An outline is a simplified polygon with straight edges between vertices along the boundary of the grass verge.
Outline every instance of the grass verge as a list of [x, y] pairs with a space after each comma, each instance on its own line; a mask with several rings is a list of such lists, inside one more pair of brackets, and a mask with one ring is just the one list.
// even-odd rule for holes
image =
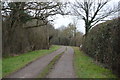
[[56, 45], [52, 46], [49, 50], [38, 50], [26, 53], [22, 54], [18, 56], [11, 57], [7, 58], [3, 58], [2, 61], [2, 68], [3, 66], [2, 71], [2, 77], [4, 77], [22, 68], [28, 64], [43, 56], [45, 56], [45, 55], [54, 51], [60, 48], [60, 46], [57, 46]]
[[83, 52], [79, 51], [79, 48], [77, 47], [73, 47], [75, 52], [74, 57], [74, 66], [76, 74], [78, 78], [118, 78], [114, 75], [113, 75], [111, 71], [94, 63], [93, 59], [85, 55]]
[[45, 78], [52, 69], [56, 63], [64, 53], [66, 51], [62, 52], [63, 53], [59, 54], [53, 58], [53, 60], [46, 66], [42, 72], [43, 73], [39, 73], [41, 74], [37, 77], [40, 78]]
[[2, 59], [0, 57], [0, 80], [2, 77]]

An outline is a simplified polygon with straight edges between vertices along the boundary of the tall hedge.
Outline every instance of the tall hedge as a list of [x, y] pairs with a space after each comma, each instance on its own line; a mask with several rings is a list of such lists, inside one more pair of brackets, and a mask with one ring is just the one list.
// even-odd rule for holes
[[[48, 49], [46, 48], [50, 46], [47, 45], [48, 40], [47, 42], [47, 35], [46, 37], [47, 31], [46, 33], [46, 28], [45, 26], [41, 26], [32, 28], [27, 28], [29, 29], [23, 28], [28, 26], [29, 25], [25, 25], [22, 23], [18, 22], [13, 32], [9, 30], [12, 30], [10, 26], [9, 27], [9, 22], [11, 21], [7, 20], [9, 21], [5, 20], [7, 21], [3, 21], [2, 28], [3, 28], [2, 31], [3, 31], [2, 34], [3, 35], [2, 38], [2, 54], [3, 52], [2, 56], [4, 57], [13, 56], [17, 54], [17, 55], [27, 52], [35, 50], [44, 49]], [[47, 27], [48, 30], [49, 28], [49, 37], [53, 35], [52, 31], [54, 31], [55, 30], [53, 26], [50, 24], [48, 24]], [[34, 22], [36, 21], [33, 20], [28, 22], [28, 23], [32, 25], [30, 26], [34, 25]]]
[[83, 45], [82, 50], [87, 54], [92, 57], [97, 61], [105, 64], [106, 67], [111, 69], [114, 72], [119, 75], [120, 75], [120, 18], [118, 18], [113, 20], [112, 20], [104, 22], [104, 23], [99, 24], [90, 30], [90, 31], [87, 36], [84, 37]]

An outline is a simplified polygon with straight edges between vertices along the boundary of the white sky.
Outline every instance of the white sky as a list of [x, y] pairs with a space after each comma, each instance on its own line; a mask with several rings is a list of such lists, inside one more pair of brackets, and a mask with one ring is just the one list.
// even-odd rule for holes
[[[54, 27], [57, 28], [61, 27], [62, 25], [67, 26], [69, 23], [73, 23], [74, 20], [72, 16], [63, 16], [58, 14], [58, 15], [55, 16], [55, 19], [53, 23]], [[79, 19], [79, 21], [77, 23], [77, 29], [82, 32], [85, 33], [84, 23], [85, 22]], [[109, 2], [109, 4], [110, 6], [118, 3], [120, 0], [111, 0], [111, 2]]]

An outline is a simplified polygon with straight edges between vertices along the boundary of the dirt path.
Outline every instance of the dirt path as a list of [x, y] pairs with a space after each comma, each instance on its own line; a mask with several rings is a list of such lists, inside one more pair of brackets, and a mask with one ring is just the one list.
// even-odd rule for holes
[[71, 47], [67, 47], [67, 50], [56, 64], [53, 70], [48, 74], [47, 78], [75, 78], [74, 68], [73, 67], [73, 55], [74, 51]]
[[43, 57], [35, 61], [24, 68], [8, 76], [7, 78], [35, 78], [41, 73], [45, 66], [47, 66], [54, 57], [59, 54], [63, 52], [64, 50], [65, 52], [66, 47], [63, 46], [63, 47], [54, 52]]

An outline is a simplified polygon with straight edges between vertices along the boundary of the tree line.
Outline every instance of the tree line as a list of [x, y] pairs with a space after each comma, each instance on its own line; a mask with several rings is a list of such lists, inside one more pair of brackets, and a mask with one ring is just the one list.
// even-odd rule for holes
[[53, 20], [49, 20], [48, 17], [53, 16], [57, 14], [66, 15], [70, 12], [64, 11], [65, 6], [66, 8], [66, 3], [57, 2], [53, 1], [54, 2], [2, 2], [2, 23], [3, 31], [3, 57], [10, 56], [14, 56], [15, 54], [20, 55], [18, 54], [24, 53], [30, 51], [42, 49], [49, 49], [51, 45], [51, 44], [66, 45], [75, 45], [79, 46], [82, 33], [78, 32], [75, 24], [70, 24], [67, 26], [63, 28], [55, 29], [52, 23], [49, 23]]
[[66, 4], [64, 2], [64, 4], [60, 2], [54, 2], [56, 1], [50, 2], [6, 2], [8, 1], [0, 3], [2, 4], [2, 9], [1, 14], [2, 12], [2, 16], [3, 38], [3, 56], [15, 54], [26, 52], [34, 50], [43, 49], [49, 49], [50, 45], [50, 43], [49, 43], [51, 39], [53, 34], [52, 35], [52, 30], [55, 30], [53, 26], [53, 25], [49, 22], [53, 20], [48, 20], [48, 17], [58, 14], [65, 15], [68, 13], [63, 12], [63, 8], [64, 8]]

